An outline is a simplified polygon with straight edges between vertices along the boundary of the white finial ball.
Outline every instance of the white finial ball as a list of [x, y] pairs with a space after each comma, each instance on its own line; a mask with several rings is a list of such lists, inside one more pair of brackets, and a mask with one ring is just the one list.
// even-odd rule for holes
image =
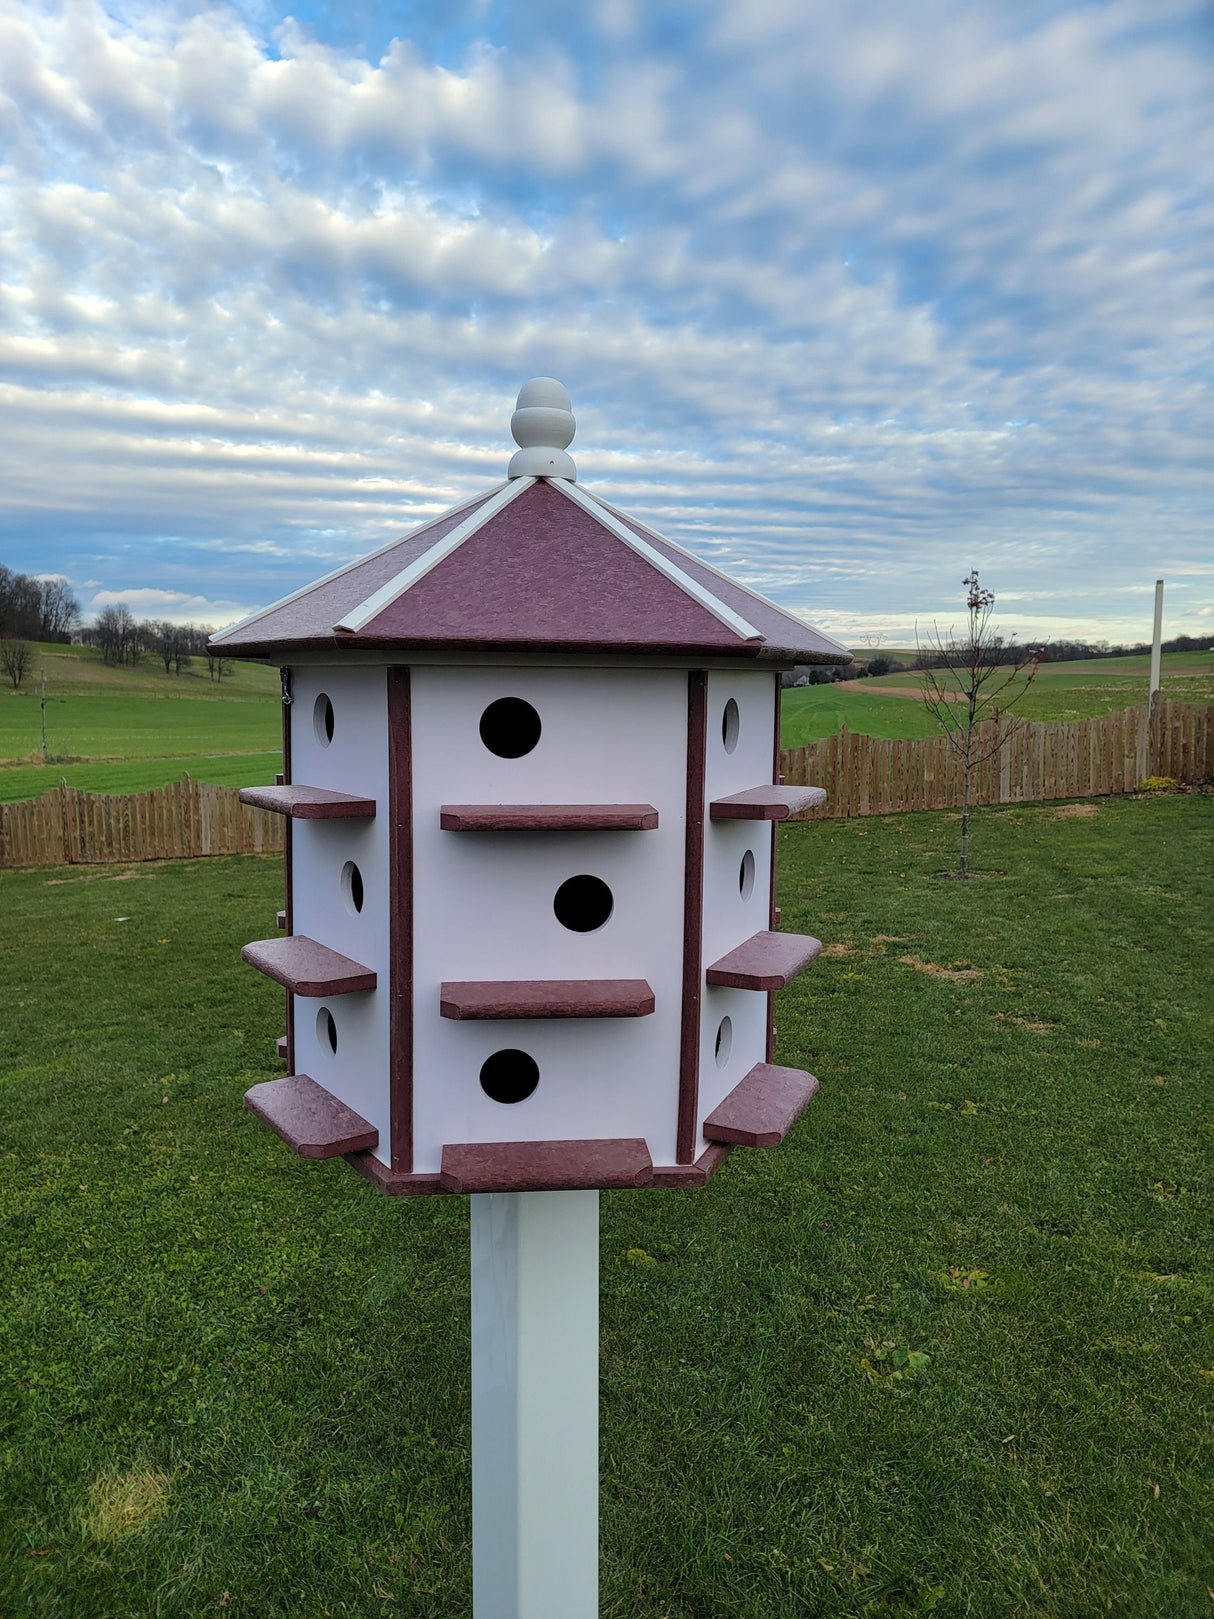
[[511, 432], [519, 448], [510, 461], [507, 475], [511, 479], [524, 476], [576, 479], [576, 465], [565, 449], [574, 437], [576, 425], [568, 392], [560, 382], [551, 378], [540, 377], [528, 382], [520, 389], [511, 422]]

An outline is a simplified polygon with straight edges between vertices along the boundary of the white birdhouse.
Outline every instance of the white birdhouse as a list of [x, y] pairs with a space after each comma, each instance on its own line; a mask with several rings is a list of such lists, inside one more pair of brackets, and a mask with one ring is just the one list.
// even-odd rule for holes
[[245, 947], [244, 958], [287, 988], [286, 1077], [253, 1087], [247, 1105], [305, 1157], [342, 1155], [389, 1194], [702, 1185], [733, 1146], [777, 1143], [817, 1088], [813, 1076], [772, 1064], [771, 996], [819, 953], [817, 940], [778, 932], [774, 899], [775, 823], [824, 797], [818, 789], [779, 785], [779, 673], [795, 664], [846, 664], [847, 650], [580, 487], [568, 448], [575, 426], [564, 387], [541, 378], [523, 388], [510, 426], [519, 445], [506, 482], [213, 638], [216, 649], [281, 665], [284, 696], [284, 782], [242, 792], [244, 802], [287, 815], [285, 933]]

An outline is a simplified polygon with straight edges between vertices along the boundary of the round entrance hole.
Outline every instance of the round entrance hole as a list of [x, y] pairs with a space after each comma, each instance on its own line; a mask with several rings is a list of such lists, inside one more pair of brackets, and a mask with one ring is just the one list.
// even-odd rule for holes
[[364, 902], [364, 887], [362, 875], [357, 865], [352, 861], [346, 861], [342, 869], [341, 876], [342, 893], [347, 909], [354, 914], [361, 913]]
[[520, 1102], [532, 1095], [538, 1085], [539, 1071], [538, 1065], [528, 1053], [517, 1049], [503, 1049], [492, 1054], [481, 1067], [479, 1078], [482, 1090], [493, 1100], [502, 1104], [512, 1104]]
[[613, 895], [607, 884], [599, 878], [587, 873], [568, 878], [556, 891], [553, 908], [558, 921], [565, 927], [573, 931], [584, 933], [596, 930], [605, 924], [613, 911]]
[[335, 1021], [328, 1007], [321, 1007], [317, 1014], [316, 1022], [317, 1040], [322, 1050], [326, 1047], [335, 1055], [338, 1048], [338, 1035]]
[[744, 854], [741, 861], [739, 871], [739, 892], [743, 901], [749, 900], [753, 892], [755, 876], [755, 859], [752, 851], [748, 849]]
[[718, 1068], [723, 1068], [728, 1063], [732, 1047], [732, 1023], [730, 1017], [726, 1016], [721, 1020], [716, 1037], [714, 1051], [715, 1060]]
[[725, 751], [730, 754], [734, 752], [737, 745], [740, 727], [740, 716], [738, 706], [734, 699], [730, 698], [725, 705], [722, 716], [722, 740]]
[[327, 747], [332, 741], [334, 734], [334, 712], [331, 700], [327, 694], [322, 692], [316, 698], [313, 710], [313, 726], [317, 741], [323, 747]]
[[531, 704], [517, 697], [504, 697], [494, 701], [483, 711], [479, 725], [481, 739], [489, 751], [501, 758], [518, 758], [530, 752], [537, 745], [542, 729], [539, 713]]

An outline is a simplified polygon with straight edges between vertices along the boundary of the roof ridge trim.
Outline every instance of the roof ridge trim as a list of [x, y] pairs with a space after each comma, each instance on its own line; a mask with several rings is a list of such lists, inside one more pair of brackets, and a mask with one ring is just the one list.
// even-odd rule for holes
[[614, 535], [743, 640], [752, 641], [764, 639], [760, 631], [722, 602], [701, 584], [690, 577], [628, 527], [608, 508], [574, 484], [561, 480], [556, 485], [565, 496], [584, 509]]
[[487, 494], [480, 493], [456, 504], [371, 552], [360, 556], [261, 609], [255, 611], [209, 638], [213, 644], [220, 644], [229, 636], [351, 571], [417, 536], [452, 514], [485, 501], [506, 485], [498, 484]]
[[852, 653], [832, 636], [776, 602], [772, 601], [733, 576], [726, 573], [687, 548], [630, 514], [624, 513], [596, 492], [590, 497], [614, 516], [628, 523], [635, 524], [651, 536], [737, 589], [744, 592], [767, 607], [773, 608], [836, 646], [851, 661]]
[[537, 481], [532, 476], [513, 479], [499, 488], [467, 519], [443, 537], [373, 594], [342, 617], [333, 627], [336, 631], [358, 633], [384, 609], [406, 592], [523, 492]]

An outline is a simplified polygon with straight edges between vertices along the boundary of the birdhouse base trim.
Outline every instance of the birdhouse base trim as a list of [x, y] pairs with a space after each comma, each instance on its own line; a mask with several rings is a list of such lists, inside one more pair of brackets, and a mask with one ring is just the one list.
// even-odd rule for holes
[[745, 820], [782, 821], [805, 810], [825, 803], [827, 796], [825, 790], [814, 786], [759, 786], [712, 801], [709, 807], [710, 820]]
[[693, 1163], [664, 1166], [655, 1166], [651, 1186], [660, 1189], [695, 1189], [706, 1185], [732, 1151], [732, 1144], [712, 1143]]
[[812, 1074], [795, 1069], [763, 1063], [756, 1064], [705, 1120], [702, 1133], [710, 1140], [756, 1148], [778, 1145], [817, 1091], [819, 1082]]
[[455, 1193], [517, 1192], [555, 1190], [631, 1189], [651, 1183], [654, 1167], [645, 1141], [640, 1138], [445, 1145], [442, 1153], [441, 1178], [444, 1189]]
[[652, 1015], [655, 1005], [654, 992], [645, 980], [603, 980], [567, 980], [443, 982], [440, 992], [440, 1016], [454, 1020], [484, 1020], [637, 1017]]
[[307, 1075], [294, 1075], [256, 1085], [245, 1094], [244, 1104], [302, 1157], [313, 1159], [324, 1159], [373, 1148], [378, 1144], [379, 1133], [376, 1128]]
[[[569, 1160], [563, 1157], [567, 1148], [613, 1149], [622, 1146], [644, 1148], [649, 1157], [644, 1141], [602, 1141], [563, 1143], [523, 1143], [514, 1145], [531, 1153], [536, 1146], [559, 1149], [563, 1164], [557, 1175], [537, 1185], [532, 1174], [507, 1184], [489, 1186], [456, 1184], [459, 1159], [451, 1173], [393, 1171], [369, 1150], [346, 1153], [346, 1161], [357, 1173], [387, 1196], [455, 1194], [493, 1190], [697, 1189], [706, 1185], [732, 1151], [734, 1144], [713, 1142], [693, 1163], [682, 1165], [651, 1165], [650, 1174], [639, 1179], [625, 1179], [615, 1173], [590, 1184], [580, 1177], [575, 1188], [568, 1174]], [[486, 1147], [466, 1144], [455, 1148], [456, 1152], [480, 1153], [501, 1151], [498, 1145]], [[627, 1161], [643, 1170], [639, 1157]], [[444, 1166], [448, 1163], [446, 1155], [452, 1148], [444, 1149]]]
[[278, 785], [240, 789], [239, 798], [243, 804], [296, 819], [373, 819], [376, 814], [376, 800], [305, 785]]
[[656, 829], [659, 823], [658, 810], [649, 804], [629, 805], [588, 804], [578, 805], [497, 804], [493, 805], [442, 805], [440, 811], [440, 823], [443, 830], [463, 832], [488, 831], [598, 831], [602, 830], [633, 831]]
[[809, 936], [764, 931], [756, 934], [713, 964], [706, 971], [707, 983], [715, 986], [763, 991], [781, 990], [814, 959], [821, 953], [822, 943]]
[[286, 938], [255, 941], [242, 948], [242, 959], [298, 995], [315, 998], [367, 991], [376, 989], [377, 973], [305, 935], [294, 935]]
[[393, 1170], [370, 1151], [360, 1151], [345, 1154], [346, 1162], [360, 1175], [387, 1196], [434, 1195], [446, 1192], [439, 1174]]

